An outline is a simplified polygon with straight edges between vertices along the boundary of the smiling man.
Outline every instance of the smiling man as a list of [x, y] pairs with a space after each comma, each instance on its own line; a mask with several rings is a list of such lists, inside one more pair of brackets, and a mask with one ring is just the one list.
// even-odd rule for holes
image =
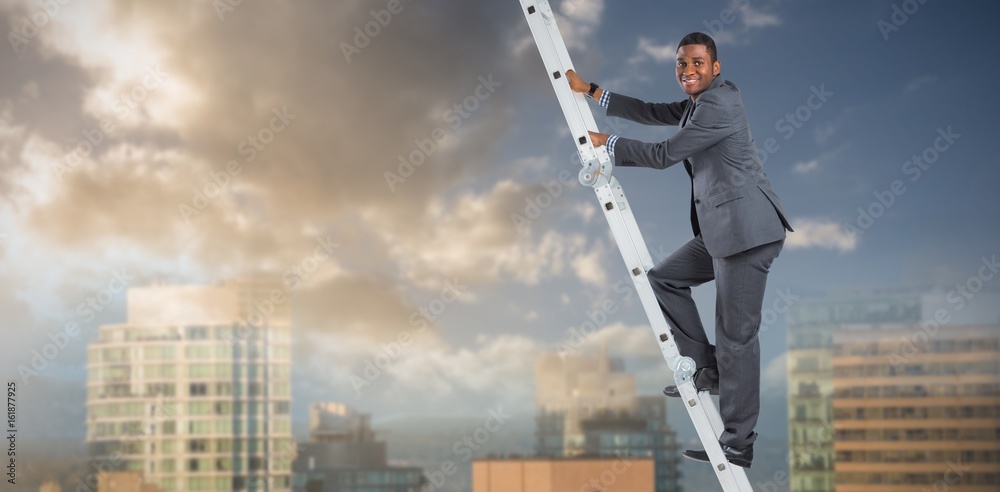
[[[749, 468], [752, 461], [759, 407], [760, 363], [758, 335], [767, 276], [772, 263], [782, 249], [787, 230], [792, 231], [782, 205], [762, 167], [749, 128], [739, 88], [719, 75], [721, 67], [713, 38], [697, 31], [681, 39], [676, 54], [676, 74], [679, 85], [690, 98], [674, 103], [648, 103], [585, 83], [574, 71], [567, 71], [567, 80], [574, 91], [588, 94], [608, 110], [606, 114], [649, 125], [679, 125], [680, 129], [663, 143], [648, 143], [591, 131], [590, 136], [595, 147], [605, 145], [616, 166], [664, 169], [682, 161], [692, 183], [690, 216], [694, 238], [650, 270], [647, 275], [682, 355], [693, 358], [698, 366], [693, 378], [698, 390], [720, 395], [720, 411], [725, 428], [719, 440], [730, 463]], [[691, 294], [691, 287], [716, 280], [716, 345], [710, 344]], [[687, 450], [684, 454], [691, 459], [709, 461], [704, 450]], [[669, 396], [680, 396], [675, 385], [663, 390]]]

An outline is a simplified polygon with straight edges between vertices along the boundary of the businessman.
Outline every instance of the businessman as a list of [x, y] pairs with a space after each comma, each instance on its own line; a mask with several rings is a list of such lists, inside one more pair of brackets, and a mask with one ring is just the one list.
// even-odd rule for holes
[[[590, 138], [595, 146], [606, 146], [616, 166], [664, 169], [682, 161], [691, 181], [690, 216], [694, 237], [648, 272], [648, 277], [680, 351], [697, 362], [694, 380], [697, 389], [719, 395], [724, 431], [718, 439], [729, 462], [747, 468], [751, 467], [759, 408], [760, 363], [758, 335], [767, 276], [772, 263], [782, 249], [787, 230], [792, 231], [782, 205], [762, 167], [750, 130], [738, 87], [720, 76], [721, 65], [713, 38], [697, 31], [682, 38], [676, 52], [676, 76], [682, 90], [690, 97], [674, 103], [648, 103], [585, 83], [574, 71], [567, 71], [567, 79], [573, 91], [587, 94], [608, 110], [606, 114], [649, 125], [679, 125], [679, 131], [661, 143], [648, 143], [591, 131]], [[716, 346], [709, 343], [690, 289], [715, 279], [716, 285]], [[685, 457], [709, 461], [704, 450], [685, 450]], [[669, 396], [680, 396], [676, 386], [669, 386], [663, 391]]]

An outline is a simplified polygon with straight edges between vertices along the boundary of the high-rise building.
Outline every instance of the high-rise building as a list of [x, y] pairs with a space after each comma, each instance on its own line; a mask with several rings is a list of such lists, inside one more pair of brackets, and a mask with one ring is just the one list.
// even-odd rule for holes
[[163, 492], [163, 489], [155, 485], [145, 482], [142, 472], [132, 471], [121, 471], [119, 472], [102, 473], [98, 478], [98, 483], [97, 492]]
[[355, 409], [339, 403], [315, 403], [310, 406], [310, 442], [299, 445], [298, 454], [292, 466], [295, 474], [293, 490], [297, 492], [420, 492], [426, 482], [422, 469], [415, 467], [405, 467], [389, 466], [387, 458], [387, 444], [376, 439], [375, 433], [370, 426], [370, 415], [359, 413]]
[[142, 472], [145, 481], [168, 491], [289, 491], [291, 486], [291, 463], [294, 458], [290, 416], [290, 321], [287, 295], [280, 281], [263, 278], [248, 278], [201, 286], [154, 286], [128, 289], [126, 323], [100, 326], [98, 339], [88, 345], [87, 439], [92, 459], [98, 462], [102, 470]]
[[679, 490], [678, 447], [675, 431], [666, 424], [666, 400], [664, 396], [637, 396], [634, 375], [624, 372], [624, 362], [603, 352], [598, 355], [586, 355], [545, 353], [536, 361], [536, 454], [540, 457], [565, 457], [580, 456], [603, 457], [612, 456], [649, 457], [655, 460], [654, 491], [659, 492], [674, 492]]
[[584, 434], [581, 425], [582, 420], [603, 412], [624, 410], [630, 412], [635, 408], [636, 386], [634, 375], [624, 372], [624, 362], [619, 358], [613, 358], [604, 353], [596, 355], [543, 353], [535, 363], [535, 397], [537, 414], [536, 437], [536, 454], [544, 456], [569, 456], [583, 452], [584, 444]]
[[[831, 292], [827, 297], [798, 300], [791, 305], [788, 315], [788, 386], [790, 458], [790, 491], [826, 492], [842, 489], [837, 485], [835, 439], [838, 434], [834, 418], [835, 392], [834, 382], [835, 358], [835, 338], [846, 340], [840, 333], [870, 332], [869, 336], [879, 339], [898, 337], [900, 332], [916, 333], [936, 325], [951, 327], [965, 325], [1000, 324], [1000, 296], [995, 292], [980, 291], [974, 303], [955, 303], [955, 297], [931, 288], [854, 288]], [[943, 310], [948, 320], [936, 320]]]
[[39, 492], [62, 492], [61, 486], [54, 480], [48, 480], [42, 484], [39, 489]]
[[649, 458], [622, 456], [613, 457], [571, 457], [501, 458], [479, 459], [473, 461], [473, 492], [652, 492], [654, 488], [654, 462]]
[[614, 456], [647, 457], [652, 458], [655, 463], [654, 491], [659, 492], [676, 492], [680, 490], [679, 482], [678, 455], [679, 447], [675, 431], [666, 424], [666, 399], [662, 396], [637, 396], [635, 408], [631, 411], [609, 412], [602, 413], [583, 420], [581, 424], [585, 436], [584, 455], [591, 456]]
[[833, 333], [833, 413], [836, 491], [842, 492], [947, 490], [951, 492], [983, 492], [1000, 490], [1000, 324], [984, 326], [895, 327], [884, 326], [879, 329], [846, 329]]

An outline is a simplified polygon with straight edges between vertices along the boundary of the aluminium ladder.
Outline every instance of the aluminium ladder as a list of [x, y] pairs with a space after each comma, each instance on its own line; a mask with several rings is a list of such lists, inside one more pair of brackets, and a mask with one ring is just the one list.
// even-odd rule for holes
[[597, 131], [597, 125], [584, 95], [573, 92], [563, 74], [573, 66], [548, 0], [519, 0], [533, 36], [576, 145], [583, 166], [579, 175], [580, 183], [594, 189], [627, 267], [631, 270], [634, 284], [664, 358], [672, 370], [683, 401], [724, 491], [729, 492], [753, 491], [743, 468], [733, 465], [726, 460], [718, 439], [723, 430], [723, 423], [716, 407], [707, 391], [698, 392], [692, 379], [696, 367], [692, 358], [681, 356], [673, 339], [672, 330], [667, 323], [647, 278], [647, 273], [654, 265], [620, 184], [612, 173], [613, 165], [605, 147], [595, 148], [590, 141], [588, 130]]

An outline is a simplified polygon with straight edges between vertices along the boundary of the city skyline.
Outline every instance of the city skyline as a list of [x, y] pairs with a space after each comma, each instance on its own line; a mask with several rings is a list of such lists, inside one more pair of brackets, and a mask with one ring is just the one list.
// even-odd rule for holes
[[[574, 147], [517, 2], [402, 1], [281, 3], [0, 0], [0, 256], [0, 312], [4, 312], [0, 365], [7, 381], [17, 383], [20, 454], [34, 457], [67, 455], [86, 440], [87, 346], [100, 338], [100, 327], [127, 322], [129, 289], [215, 285], [228, 279], [268, 276], [288, 292], [273, 304], [291, 310], [290, 418], [296, 439], [305, 439], [308, 402], [338, 401], [372, 415], [374, 428], [414, 422], [480, 422], [492, 413], [534, 416], [533, 364], [543, 352], [596, 353], [603, 345], [634, 376], [636, 393], [657, 394], [672, 381], [593, 194], [578, 183]], [[988, 2], [730, 0], [692, 3], [589, 0], [554, 0], [554, 7], [578, 74], [610, 91], [654, 101], [680, 101], [672, 57], [682, 35], [701, 30], [717, 39], [723, 77], [739, 86], [761, 160], [795, 227], [769, 276], [761, 324], [762, 439], [788, 443], [789, 312], [812, 299], [882, 289], [936, 289], [939, 306], [955, 318], [994, 307], [1000, 236], [993, 211], [1000, 209], [990, 131], [1000, 96], [973, 88], [998, 70], [984, 61], [1000, 36], [990, 22], [999, 8]], [[687, 175], [677, 166], [663, 171], [616, 169], [654, 260], [661, 260], [690, 238]], [[608, 118], [593, 104], [600, 130], [646, 141], [662, 141], [675, 131]], [[715, 289], [711, 283], [692, 292], [711, 339], [714, 329]], [[693, 434], [683, 410], [669, 401], [667, 414], [683, 448]], [[520, 447], [522, 434], [503, 443]]]

